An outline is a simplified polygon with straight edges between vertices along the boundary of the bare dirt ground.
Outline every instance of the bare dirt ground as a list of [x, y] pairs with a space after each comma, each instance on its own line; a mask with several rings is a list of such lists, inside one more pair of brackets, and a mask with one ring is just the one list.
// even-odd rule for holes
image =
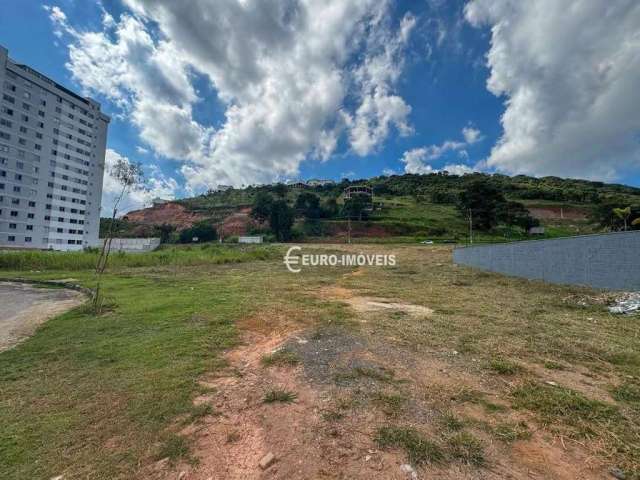
[[0, 351], [6, 350], [13, 347], [26, 338], [33, 334], [38, 327], [47, 320], [83, 303], [85, 299], [84, 295], [77, 291], [60, 288], [39, 288], [33, 285], [8, 282], [0, 282], [0, 289], [0, 334]]
[[[262, 324], [250, 319], [243, 324], [243, 344], [227, 353], [224, 372], [202, 378], [203, 394], [194, 400], [197, 405], [211, 405], [211, 413], [179, 432], [194, 441], [194, 461], [170, 465], [167, 458], [147, 467], [144, 478], [198, 480], [237, 479], [412, 479], [425, 478], [454, 479], [593, 479], [612, 478], [595, 442], [577, 439], [541, 424], [531, 411], [510, 408], [509, 393], [522, 384], [526, 379], [487, 372], [481, 352], [464, 355], [451, 348], [433, 348], [408, 340], [436, 320], [442, 300], [434, 290], [415, 303], [396, 295], [391, 287], [385, 296], [377, 296], [370, 269], [359, 269], [323, 286], [308, 289], [305, 295], [326, 302], [335, 302], [348, 309], [353, 327], [338, 324], [301, 328], [281, 312], [266, 311], [259, 315]], [[533, 363], [524, 365], [539, 381], [562, 385], [604, 402], [611, 399], [607, 389], [612, 381], [583, 369], [550, 370]], [[384, 428], [418, 432], [433, 441], [433, 452], [416, 439], [384, 445]], [[292, 401], [265, 403], [265, 395], [276, 389], [296, 394]], [[266, 365], [263, 359], [277, 352], [286, 352], [291, 361]], [[443, 266], [439, 254], [429, 261], [435, 270]], [[265, 467], [259, 464], [270, 453], [275, 459]], [[410, 268], [396, 273], [407, 276], [416, 273]], [[459, 289], [467, 285], [459, 276], [455, 280]], [[399, 331], [395, 327], [399, 322], [405, 324]]]

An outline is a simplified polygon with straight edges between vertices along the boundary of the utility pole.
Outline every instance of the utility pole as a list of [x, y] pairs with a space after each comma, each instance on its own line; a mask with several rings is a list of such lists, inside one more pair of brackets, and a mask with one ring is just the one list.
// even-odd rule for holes
[[351, 220], [350, 215], [349, 213], [348, 220], [348, 244], [351, 244]]
[[469, 232], [470, 244], [473, 244], [473, 230], [472, 215], [472, 211], [473, 210], [469, 209]]

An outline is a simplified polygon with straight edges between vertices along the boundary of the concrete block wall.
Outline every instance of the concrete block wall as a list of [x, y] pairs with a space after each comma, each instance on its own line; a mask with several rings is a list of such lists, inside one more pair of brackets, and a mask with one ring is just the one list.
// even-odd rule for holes
[[546, 281], [552, 283], [590, 286], [596, 288], [615, 290], [640, 290], [640, 231], [631, 231], [543, 240], [537, 240], [498, 244], [472, 246], [456, 248], [453, 253], [453, 262], [489, 271], [519, 277]]
[[[160, 238], [113, 238], [111, 244], [111, 251], [116, 252], [120, 251], [130, 253], [139, 253], [152, 251], [159, 247], [160, 243]], [[101, 238], [101, 246], [105, 240]]]

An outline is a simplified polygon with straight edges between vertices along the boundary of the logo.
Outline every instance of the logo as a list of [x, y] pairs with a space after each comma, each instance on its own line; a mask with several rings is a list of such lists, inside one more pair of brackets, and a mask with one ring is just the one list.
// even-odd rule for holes
[[382, 267], [391, 266], [396, 266], [396, 259], [395, 255], [379, 254], [366, 254], [362, 253], [354, 254], [307, 254], [295, 255], [302, 250], [300, 246], [293, 246], [289, 248], [284, 257], [283, 262], [287, 268], [292, 273], [300, 273], [303, 267], [312, 266], [347, 267], [378, 266]]
[[301, 246], [294, 246], [289, 248], [284, 258], [284, 263], [289, 271], [292, 273], [300, 273], [301, 268], [293, 268], [292, 265], [300, 265], [300, 256], [291, 256], [292, 252], [297, 251], [301, 251]]

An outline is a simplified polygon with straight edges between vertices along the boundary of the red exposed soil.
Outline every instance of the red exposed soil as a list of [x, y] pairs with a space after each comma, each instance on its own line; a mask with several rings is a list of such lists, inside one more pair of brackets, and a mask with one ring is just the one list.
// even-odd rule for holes
[[168, 203], [144, 209], [130, 212], [124, 217], [128, 221], [144, 225], [156, 225], [169, 224], [174, 226], [179, 230], [189, 228], [195, 223], [203, 219], [202, 215], [189, 211], [182, 205], [175, 203]]
[[586, 220], [588, 216], [588, 212], [585, 210], [580, 208], [572, 207], [545, 206], [543, 207], [527, 207], [532, 216], [538, 219], [565, 220]]
[[251, 208], [245, 208], [226, 217], [218, 228], [219, 232], [224, 236], [245, 235], [248, 233], [249, 228], [256, 224], [249, 215]]

